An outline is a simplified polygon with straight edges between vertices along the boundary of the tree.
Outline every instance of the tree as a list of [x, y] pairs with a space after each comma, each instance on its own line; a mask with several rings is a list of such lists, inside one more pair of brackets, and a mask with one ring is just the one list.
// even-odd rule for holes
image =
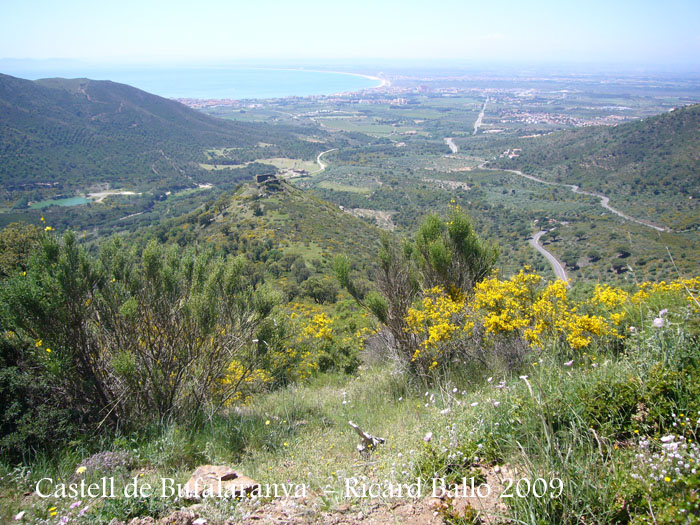
[[414, 242], [406, 242], [400, 245], [386, 233], [382, 234], [379, 255], [379, 270], [375, 278], [376, 289], [365, 294], [352, 278], [350, 261], [342, 255], [335, 259], [333, 267], [341, 286], [347, 290], [361, 306], [371, 312], [391, 333], [392, 344], [408, 362], [416, 351], [417, 339], [407, 328], [407, 316], [409, 307], [428, 290], [436, 286], [441, 287], [454, 297], [470, 295], [475, 285], [489, 275], [498, 256], [498, 249], [480, 240], [475, 234], [468, 216], [460, 208], [453, 208], [447, 222], [434, 215], [429, 216], [420, 227]]
[[429, 215], [419, 229], [415, 241], [415, 252], [417, 264], [422, 276], [422, 284], [424, 288], [430, 288], [441, 285], [449, 294], [455, 292], [470, 293], [476, 283], [485, 278], [491, 271], [498, 257], [498, 251], [496, 247], [482, 241], [475, 233], [468, 215], [458, 208], [453, 208], [450, 213], [446, 222], [436, 215]]
[[306, 280], [301, 287], [304, 295], [311, 298], [318, 304], [331, 303], [335, 302], [339, 291], [336, 283], [332, 279], [315, 276]]
[[26, 265], [32, 251], [38, 247], [43, 236], [44, 232], [38, 227], [31, 225], [19, 223], [13, 223], [0, 230], [0, 277], [6, 277], [14, 271], [22, 270], [26, 270]]
[[294, 262], [291, 267], [291, 272], [297, 283], [300, 284], [310, 277], [310, 272], [305, 263], [303, 258], [299, 257]]

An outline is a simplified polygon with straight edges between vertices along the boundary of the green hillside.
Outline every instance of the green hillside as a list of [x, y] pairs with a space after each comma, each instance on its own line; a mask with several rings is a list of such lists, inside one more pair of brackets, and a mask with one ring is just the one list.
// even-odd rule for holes
[[33, 183], [55, 184], [59, 190], [98, 183], [125, 184], [143, 186], [167, 180], [171, 186], [192, 184], [188, 172], [204, 147], [222, 144], [244, 146], [254, 145], [263, 135], [261, 127], [247, 124], [235, 125], [207, 117], [175, 102], [158, 97], [128, 86], [106, 81], [50, 79], [33, 82], [2, 75], [0, 81], [0, 179], [7, 190], [27, 188]]
[[[44, 214], [56, 228], [113, 230], [126, 217], [148, 215], [148, 223], [195, 209], [202, 201], [201, 197], [182, 203], [182, 191], [204, 187], [208, 189], [208, 198], [212, 199], [261, 173], [273, 173], [289, 158], [291, 165], [311, 166], [321, 151], [347, 144], [350, 139], [332, 135], [322, 130], [310, 130], [295, 126], [235, 122], [211, 117], [176, 102], [118, 83], [85, 79], [42, 79], [34, 82], [0, 74], [0, 225], [19, 220], [37, 223]], [[88, 194], [106, 190], [120, 190], [134, 193], [106, 199], [90, 198]]]
[[642, 120], [613, 127], [590, 127], [550, 134], [542, 137], [521, 140], [517, 147], [523, 148], [520, 156], [513, 158], [499, 158], [494, 164], [499, 167], [522, 170], [526, 173], [581, 186], [585, 190], [600, 192], [609, 196], [612, 204], [635, 216], [658, 222], [677, 230], [700, 227], [698, 204], [700, 193], [700, 105], [693, 105]]
[[271, 191], [255, 183], [244, 184], [235, 193], [223, 195], [215, 202], [209, 202], [188, 214], [165, 221], [158, 225], [136, 234], [136, 239], [148, 240], [155, 239], [159, 242], [176, 243], [183, 247], [199, 243], [227, 253], [245, 254], [252, 260], [270, 269], [270, 263], [278, 263], [286, 256], [287, 263], [273, 264], [272, 274], [278, 276], [289, 271], [294, 258], [301, 258], [311, 270], [321, 273], [330, 273], [330, 264], [334, 256], [340, 254], [353, 255], [359, 267], [366, 267], [375, 253], [379, 235], [378, 228], [341, 210], [336, 206], [282, 181], [278, 189]]
[[[0, 318], [0, 523], [228, 524], [237, 523], [431, 523], [654, 524], [696, 523], [700, 518], [700, 292], [697, 202], [697, 106], [619, 127], [590, 128], [519, 140], [523, 155], [496, 161], [505, 172], [487, 164], [485, 153], [451, 151], [442, 136], [411, 134], [377, 139], [341, 130], [331, 133], [315, 121], [280, 124], [217, 120], [162, 98], [111, 82], [53, 79], [32, 82], [0, 76]], [[230, 498], [149, 491], [213, 468], [240, 487]], [[617, 215], [597, 195], [572, 192], [563, 182], [611, 197], [611, 206], [685, 231], [668, 231]], [[115, 495], [66, 495], [61, 481], [81, 487], [112, 478]], [[536, 231], [543, 247], [563, 262], [571, 281], [552, 280], [550, 264], [531, 244]], [[300, 498], [255, 491], [281, 483], [305, 488]], [[59, 196], [88, 201], [80, 205], [56, 205]], [[87, 193], [106, 189], [122, 191], [101, 199]], [[416, 485], [417, 495], [393, 490]], [[54, 199], [42, 209], [38, 199]]]

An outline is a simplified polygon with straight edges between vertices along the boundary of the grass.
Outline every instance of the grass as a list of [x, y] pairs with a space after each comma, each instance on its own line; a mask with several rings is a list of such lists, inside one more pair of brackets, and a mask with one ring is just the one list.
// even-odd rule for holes
[[[282, 170], [290, 170], [311, 172], [317, 169], [318, 167], [315, 161], [299, 159], [293, 159], [278, 157], [272, 158], [263, 158], [252, 161], [270, 165]], [[253, 162], [248, 162], [240, 164], [220, 164], [200, 163], [199, 166], [208, 171], [212, 171], [232, 169], [242, 168], [247, 166]], [[211, 150], [213, 154], [217, 150]]]
[[363, 186], [357, 186], [333, 182], [329, 180], [324, 180], [317, 184], [318, 187], [338, 192], [346, 192], [362, 194], [368, 194], [372, 192], [371, 188]]
[[258, 162], [271, 165], [283, 170], [290, 170], [312, 172], [319, 168], [315, 161], [298, 159], [280, 158], [267, 158], [265, 159], [259, 159], [255, 161]]
[[[332, 510], [345, 503], [368, 511], [370, 500], [345, 496], [346, 479], [388, 480], [413, 484], [418, 476], [428, 483], [433, 476], [460, 476], [502, 464], [522, 493], [537, 478], [549, 497], [532, 497], [531, 493], [507, 501], [509, 515], [519, 523], [600, 523], [625, 522], [630, 516], [645, 515], [649, 503], [659, 514], [678, 512], [664, 497], [667, 491], [647, 488], [629, 476], [638, 469], [636, 453], [640, 436], [659, 438], [674, 428], [679, 414], [699, 411], [698, 396], [688, 366], [700, 360], [697, 343], [681, 310], [673, 310], [663, 331], [641, 322], [640, 335], [628, 339], [624, 348], [603, 345], [577, 353], [557, 344], [530, 356], [522, 368], [508, 371], [498, 365], [449, 367], [429, 386], [393, 361], [367, 360], [356, 375], [322, 374], [305, 383], [255, 397], [250, 403], [212, 420], [196, 420], [186, 426], [166, 425], [137, 436], [122, 436], [96, 444], [99, 449], [129, 450], [138, 462], [137, 470], [117, 476], [119, 488], [134, 475], [157, 486], [163, 476], [183, 483], [199, 464], [228, 464], [263, 484], [283, 483], [305, 484], [310, 492], [319, 496], [322, 509]], [[65, 498], [20, 498], [42, 477], [73, 479], [76, 466], [96, 445], [84, 443], [53, 456], [38, 458], [30, 467], [14, 468], [4, 465], [0, 485], [0, 520], [6, 521], [22, 509], [36, 518], [50, 514], [49, 508], [57, 507], [59, 516], [73, 512]], [[167, 514], [176, 502], [126, 499], [89, 504], [91, 520]], [[359, 438], [348, 422], [353, 421], [366, 431], [387, 441], [367, 458], [356, 451]], [[198, 511], [212, 520], [239, 515], [244, 507], [208, 503]], [[688, 428], [677, 431], [694, 437], [700, 424], [691, 420]], [[675, 487], [681, 502], [687, 495], [682, 484]]]
[[233, 164], [228, 165], [222, 164], [214, 164], [200, 163], [199, 166], [204, 169], [208, 171], [212, 171], [225, 170], [241, 168], [245, 167], [250, 163], [237, 164], [233, 165]]
[[378, 123], [373, 119], [366, 119], [334, 118], [324, 118], [319, 120], [325, 127], [348, 132], [358, 132], [373, 135], [379, 135], [384, 136], [411, 130], [416, 128], [399, 126], [395, 127], [389, 124], [382, 124]]

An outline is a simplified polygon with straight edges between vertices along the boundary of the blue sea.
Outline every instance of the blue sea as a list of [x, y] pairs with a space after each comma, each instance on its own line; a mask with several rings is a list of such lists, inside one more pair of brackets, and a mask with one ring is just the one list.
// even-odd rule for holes
[[62, 68], [50, 69], [28, 68], [3, 68], [0, 72], [14, 76], [32, 80], [51, 77], [76, 78], [88, 78], [98, 80], [109, 80], [130, 85], [159, 96], [175, 98], [219, 99], [258, 99], [294, 96], [327, 95], [343, 92], [357, 91], [378, 86], [381, 81], [353, 74], [294, 69], [240, 68], [145, 68], [109, 68], [89, 67], [87, 68]]

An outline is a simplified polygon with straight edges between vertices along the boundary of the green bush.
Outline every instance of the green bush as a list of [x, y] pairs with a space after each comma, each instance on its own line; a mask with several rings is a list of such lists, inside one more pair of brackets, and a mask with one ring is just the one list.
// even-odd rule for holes
[[148, 517], [158, 518], [165, 514], [172, 503], [166, 498], [154, 498], [130, 497], [121, 497], [103, 500], [103, 504], [96, 508], [96, 510], [85, 515], [83, 519], [89, 523], [108, 523], [115, 519], [123, 521], [135, 518]]
[[584, 386], [579, 393], [583, 410], [583, 415], [587, 425], [607, 435], [620, 439], [629, 437], [634, 430], [633, 426], [639, 427], [639, 421], [632, 420], [638, 413], [643, 398], [643, 386], [635, 377], [621, 378], [614, 376], [603, 378], [589, 385]]
[[[107, 421], [124, 426], [139, 426], [153, 419], [188, 418], [200, 411], [215, 412], [259, 383], [262, 356], [252, 340], [258, 327], [280, 298], [265, 287], [253, 285], [245, 258], [221, 257], [208, 252], [150, 243], [140, 255], [126, 249], [118, 239], [103, 245], [98, 259], [88, 256], [71, 233], [59, 240], [48, 236], [28, 264], [26, 274], [17, 273], [7, 280], [0, 296], [5, 339], [10, 333], [18, 345], [28, 349], [25, 370], [31, 369], [34, 390], [44, 384], [51, 393], [49, 405], [76, 414], [79, 420]], [[18, 371], [7, 382], [23, 381]]]
[[61, 400], [52, 395], [52, 386], [45, 375], [39, 373], [24, 349], [19, 345], [12, 345], [6, 338], [0, 338], [0, 448], [4, 459], [12, 461], [22, 460], [26, 461], [37, 452], [61, 446], [85, 432], [85, 421], [80, 412], [62, 405]]

